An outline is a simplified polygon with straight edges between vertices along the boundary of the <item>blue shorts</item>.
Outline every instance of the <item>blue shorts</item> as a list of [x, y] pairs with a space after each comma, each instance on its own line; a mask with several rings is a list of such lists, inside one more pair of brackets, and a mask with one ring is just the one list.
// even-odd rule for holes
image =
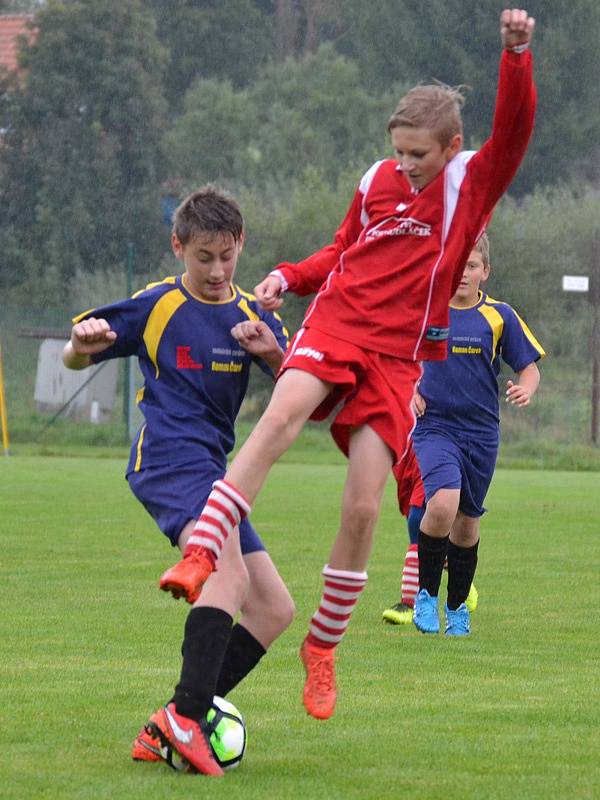
[[[197, 518], [204, 507], [214, 481], [222, 478], [224, 473], [216, 466], [207, 468], [205, 463], [202, 469], [187, 466], [175, 467], [171, 466], [150, 468], [136, 472], [129, 472], [126, 476], [131, 490], [155, 521], [159, 528], [169, 539], [172, 545], [176, 546], [180, 534], [189, 521]], [[244, 518], [239, 527], [241, 550], [243, 555], [266, 549], [249, 520]]]
[[481, 516], [486, 512], [483, 503], [491, 482], [495, 468], [498, 446], [497, 438], [466, 436], [456, 431], [437, 428], [427, 428], [418, 424], [413, 433], [413, 444], [425, 490], [426, 501], [430, 499], [439, 489], [460, 489], [459, 510], [467, 516], [476, 518]]

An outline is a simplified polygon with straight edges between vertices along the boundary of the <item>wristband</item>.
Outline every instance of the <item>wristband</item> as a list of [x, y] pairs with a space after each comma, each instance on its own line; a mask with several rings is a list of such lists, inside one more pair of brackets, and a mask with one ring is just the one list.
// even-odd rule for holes
[[530, 46], [530, 41], [520, 44], [512, 46], [505, 46], [504, 50], [505, 49], [510, 52], [513, 52], [519, 54], [525, 52]]
[[269, 276], [273, 276], [279, 279], [281, 286], [281, 293], [286, 292], [288, 288], [288, 283], [280, 270], [274, 270], [269, 273]]

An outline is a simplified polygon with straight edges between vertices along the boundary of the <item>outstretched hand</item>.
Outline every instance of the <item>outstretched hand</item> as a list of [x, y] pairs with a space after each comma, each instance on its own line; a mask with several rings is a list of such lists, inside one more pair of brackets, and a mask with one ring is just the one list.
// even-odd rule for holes
[[91, 355], [104, 351], [116, 341], [117, 337], [116, 332], [112, 331], [109, 324], [106, 320], [91, 317], [74, 325], [71, 334], [71, 345], [74, 353], [80, 355]]
[[531, 41], [535, 24], [535, 19], [529, 16], [527, 11], [523, 9], [506, 9], [501, 13], [500, 20], [500, 33], [503, 47], [510, 49], [527, 45]]
[[268, 275], [263, 281], [254, 288], [254, 293], [257, 300], [263, 309], [270, 311], [274, 311], [281, 307], [283, 303], [282, 295], [282, 287], [280, 279], [274, 275]]

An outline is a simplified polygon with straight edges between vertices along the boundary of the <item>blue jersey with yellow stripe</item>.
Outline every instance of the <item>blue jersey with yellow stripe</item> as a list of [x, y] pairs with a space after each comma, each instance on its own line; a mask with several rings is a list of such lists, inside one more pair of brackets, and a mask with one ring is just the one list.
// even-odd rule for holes
[[271, 328], [283, 350], [287, 348], [288, 334], [278, 314], [262, 310], [253, 296], [236, 286], [232, 286], [232, 296], [223, 302], [205, 302], [190, 294], [182, 283], [180, 275], [150, 285], [129, 299], [87, 311], [73, 321], [77, 322], [90, 316], [106, 319], [117, 335], [115, 343], [91, 360], [97, 362], [116, 357], [137, 356], [145, 382], [136, 399], [146, 420], [134, 441], [127, 473], [150, 467], [176, 465], [208, 459], [225, 468], [227, 455], [234, 446], [234, 423], [247, 389], [251, 364], [255, 360], [266, 374], [272, 374], [265, 362], [252, 356], [235, 341], [230, 332], [237, 323], [249, 320], [262, 320]]
[[452, 426], [466, 432], [496, 434], [499, 426], [498, 378], [502, 359], [516, 374], [546, 354], [526, 324], [509, 304], [495, 300], [480, 291], [478, 301], [474, 306], [464, 309], [450, 306], [448, 356], [447, 360], [425, 362], [423, 375], [419, 385], [419, 391], [426, 401], [426, 413], [418, 422], [418, 427], [432, 425]]

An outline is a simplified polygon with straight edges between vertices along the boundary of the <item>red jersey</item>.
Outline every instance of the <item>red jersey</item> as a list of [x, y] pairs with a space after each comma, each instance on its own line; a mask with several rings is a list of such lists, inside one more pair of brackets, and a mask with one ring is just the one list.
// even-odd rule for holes
[[448, 330], [448, 304], [458, 285], [469, 254], [500, 197], [506, 191], [526, 151], [533, 128], [536, 97], [530, 50], [520, 54], [504, 50], [501, 57], [497, 100], [491, 136], [478, 152], [462, 151], [454, 157], [436, 177], [418, 193], [413, 190], [393, 159], [376, 162], [363, 177], [346, 216], [332, 243], [298, 264], [284, 263], [275, 268], [285, 288], [301, 296], [318, 291], [302, 324], [364, 348], [408, 360], [437, 360], [446, 358]]

